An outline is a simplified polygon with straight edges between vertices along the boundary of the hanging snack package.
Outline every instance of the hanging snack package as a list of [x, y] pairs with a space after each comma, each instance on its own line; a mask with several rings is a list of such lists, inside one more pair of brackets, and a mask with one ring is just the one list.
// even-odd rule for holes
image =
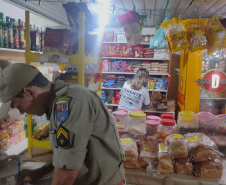
[[226, 30], [223, 26], [219, 20], [220, 19], [215, 18], [212, 18], [205, 20], [206, 28], [206, 36], [209, 44], [208, 45], [208, 55], [210, 55], [217, 51], [221, 49], [226, 48]]
[[171, 51], [172, 53], [176, 53], [176, 52], [181, 50], [183, 49], [187, 49], [189, 46], [188, 39], [186, 34], [185, 29], [182, 23], [182, 21], [181, 19], [173, 18], [173, 19], [163, 23], [161, 25], [164, 31], [165, 36], [168, 42], [168, 45], [170, 45]]
[[[167, 42], [165, 37], [164, 32], [161, 26], [160, 27], [156, 32], [153, 38], [151, 39], [150, 44], [150, 48], [155, 49], [168, 49]], [[166, 17], [163, 22], [165, 22], [169, 20], [169, 19], [170, 18]]]
[[128, 46], [129, 45], [136, 45], [141, 43], [143, 38], [141, 32], [139, 21], [139, 18], [136, 12], [130, 11], [125, 14], [121, 15], [118, 19], [119, 24], [124, 28], [124, 30]]
[[189, 48], [191, 52], [197, 51], [198, 50], [207, 49], [207, 39], [205, 35], [205, 27], [203, 19], [190, 19], [182, 21], [187, 33], [188, 39], [190, 46]]

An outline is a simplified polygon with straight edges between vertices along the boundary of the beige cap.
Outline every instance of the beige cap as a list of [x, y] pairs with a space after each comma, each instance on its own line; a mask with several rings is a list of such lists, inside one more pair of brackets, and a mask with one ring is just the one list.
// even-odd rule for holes
[[0, 98], [2, 102], [2, 106], [0, 108], [0, 119], [1, 119], [6, 116], [11, 106], [12, 98], [14, 97], [22, 91], [24, 87], [26, 87], [36, 76], [39, 72], [39, 70], [33, 66], [21, 63], [17, 63], [9, 66], [4, 69], [0, 76]]

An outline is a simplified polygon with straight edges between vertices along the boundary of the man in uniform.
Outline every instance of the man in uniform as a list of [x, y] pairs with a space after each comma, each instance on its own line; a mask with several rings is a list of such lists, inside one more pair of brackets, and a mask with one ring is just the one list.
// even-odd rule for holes
[[125, 177], [123, 165], [123, 152], [116, 128], [106, 107], [97, 95], [86, 88], [78, 85], [69, 85], [62, 81], [58, 80], [54, 83], [49, 82], [36, 67], [25, 64], [17, 63], [9, 66], [3, 71], [0, 77], [0, 97], [2, 104], [0, 111], [0, 119], [5, 116], [10, 108], [18, 108], [21, 114], [27, 113], [41, 116], [45, 113], [50, 121], [50, 142], [53, 152], [53, 166], [55, 167], [51, 185], [57, 185], [59, 184], [66, 185], [74, 184], [79, 185], [114, 185], [123, 184]]

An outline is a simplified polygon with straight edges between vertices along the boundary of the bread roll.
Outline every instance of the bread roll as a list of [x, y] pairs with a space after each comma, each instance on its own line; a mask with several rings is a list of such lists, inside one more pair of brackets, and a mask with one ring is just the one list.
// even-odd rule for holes
[[220, 160], [216, 159], [212, 161], [207, 161], [196, 163], [195, 164], [195, 172], [196, 176], [200, 177], [201, 178], [220, 178], [222, 176], [223, 166]]
[[165, 143], [171, 147], [171, 156], [174, 158], [187, 158], [188, 156], [188, 150], [187, 146], [188, 140], [181, 135], [179, 134], [174, 134], [167, 136], [165, 140]]
[[134, 169], [139, 169], [140, 168], [140, 164], [138, 160], [133, 160], [131, 161], [124, 161], [124, 166], [125, 168]]
[[188, 161], [188, 159], [176, 159], [175, 162], [175, 172], [179, 174], [186, 174], [191, 175], [193, 170], [193, 166], [191, 162]]
[[134, 136], [127, 134], [125, 134], [121, 136], [121, 139], [122, 145], [124, 149], [125, 155], [125, 160], [127, 157], [127, 161], [128, 159], [130, 160], [139, 158], [138, 157], [138, 153], [136, 141], [134, 137]]

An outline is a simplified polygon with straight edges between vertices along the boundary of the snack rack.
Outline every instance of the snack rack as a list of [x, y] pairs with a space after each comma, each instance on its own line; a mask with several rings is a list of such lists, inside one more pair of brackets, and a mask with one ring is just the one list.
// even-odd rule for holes
[[[85, 13], [83, 12], [79, 12], [78, 25], [79, 23], [78, 39], [79, 37], [78, 46], [78, 53], [71, 55], [64, 55], [59, 53], [53, 52], [43, 53], [45, 54], [30, 51], [30, 47], [26, 47], [25, 56], [27, 65], [28, 64], [32, 63], [30, 62], [35, 62], [50, 63], [48, 58], [55, 54], [59, 55], [60, 62], [59, 62], [61, 71], [65, 69], [65, 64], [77, 64], [78, 66], [78, 84], [84, 86], [84, 66], [87, 64], [100, 64], [100, 69], [102, 69], [101, 65], [102, 61], [100, 57], [96, 57], [88, 55], [87, 57], [85, 54]], [[31, 115], [27, 115], [28, 131], [28, 157], [32, 158], [32, 149], [33, 147], [40, 148], [51, 149], [50, 145], [49, 144], [49, 140], [44, 141], [40, 141], [33, 138], [32, 137], [32, 127], [31, 122], [32, 120]], [[30, 46], [30, 16], [29, 11], [25, 11], [26, 27], [26, 46]]]

